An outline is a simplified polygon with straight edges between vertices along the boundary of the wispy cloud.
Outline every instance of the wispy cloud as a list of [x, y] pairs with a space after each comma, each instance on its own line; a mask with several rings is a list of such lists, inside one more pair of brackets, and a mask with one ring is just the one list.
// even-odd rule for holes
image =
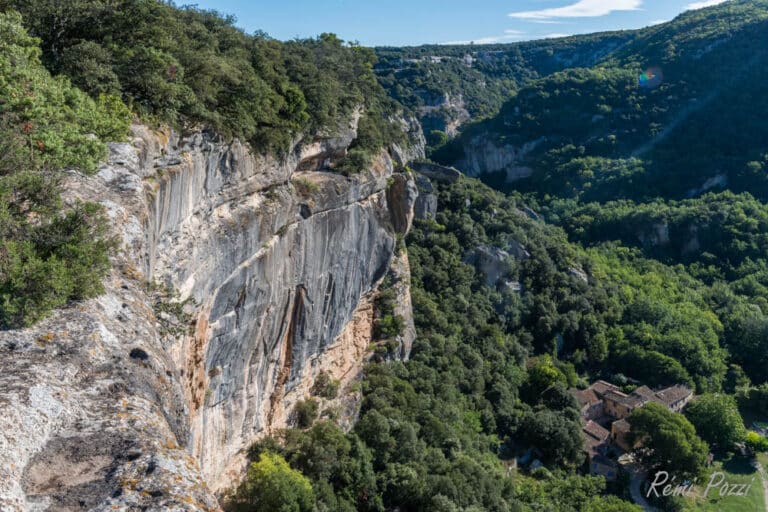
[[444, 43], [446, 45], [459, 45], [476, 44], [480, 45], [485, 44], [491, 44], [516, 41], [522, 40], [526, 38], [526, 33], [518, 30], [509, 29], [504, 32], [504, 35], [484, 37], [473, 40], [452, 41]]
[[511, 17], [526, 20], [548, 20], [554, 18], [569, 18], [592, 17], [599, 17], [608, 15], [615, 11], [624, 11], [639, 10], [644, 0], [579, 0], [578, 2], [561, 7], [530, 11], [513, 12], [508, 15]]
[[551, 33], [543, 36], [543, 39], [553, 39], [567, 37], [571, 35], [572, 34], [562, 33]]
[[718, 5], [725, 2], [727, 0], [706, 0], [703, 1], [691, 3], [686, 6], [686, 10], [695, 10], [713, 6]]

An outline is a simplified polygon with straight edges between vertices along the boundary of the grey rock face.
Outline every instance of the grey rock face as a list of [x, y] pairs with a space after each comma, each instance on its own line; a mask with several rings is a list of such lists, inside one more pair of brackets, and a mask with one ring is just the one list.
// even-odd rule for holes
[[511, 183], [532, 176], [533, 170], [524, 164], [526, 155], [535, 149], [543, 139], [532, 141], [520, 147], [516, 147], [509, 144], [499, 146], [486, 136], [478, 136], [464, 144], [464, 157], [454, 164], [468, 176], [476, 177], [484, 174], [504, 171], [506, 183]]
[[425, 154], [426, 141], [420, 122], [414, 117], [409, 115], [407, 116], [402, 116], [398, 119], [407, 138], [407, 144], [392, 144], [390, 147], [390, 153], [392, 157], [397, 165], [403, 167], [413, 160], [424, 158]]
[[587, 274], [583, 269], [576, 267], [568, 267], [568, 274], [586, 283], [590, 282]]
[[507, 249], [514, 258], [518, 260], [524, 261], [529, 259], [531, 255], [526, 249], [524, 245], [518, 241], [514, 239], [509, 239], [507, 242]]
[[418, 196], [415, 204], [414, 213], [416, 219], [424, 219], [436, 216], [438, 205], [438, 198], [434, 188], [429, 178], [423, 175], [419, 174], [415, 180], [418, 191]]
[[509, 271], [509, 260], [511, 256], [508, 252], [496, 247], [481, 245], [466, 255], [464, 261], [475, 266], [477, 269], [485, 278], [486, 285], [495, 287]]
[[[257, 437], [285, 425], [291, 405], [301, 398], [319, 367], [348, 380], [358, 375], [364, 353], [345, 354], [346, 347], [365, 350], [366, 315], [364, 306], [392, 266], [402, 277], [401, 302], [410, 301], [408, 266], [394, 256], [396, 236], [409, 228], [417, 193], [413, 182], [395, 172], [391, 157], [383, 152], [366, 172], [349, 178], [317, 170], [345, 151], [357, 128], [354, 119], [349, 126], [298, 147], [283, 160], [254, 154], [238, 141], [227, 143], [203, 132], [185, 138], [135, 125], [130, 143], [111, 145], [110, 161], [92, 178], [72, 173], [67, 179], [67, 196], [103, 203], [121, 242], [104, 296], [60, 311], [34, 328], [0, 333], [0, 508], [6, 510], [60, 508], [83, 502], [92, 510], [217, 510], [215, 495], [237, 480], [244, 465], [243, 450]], [[183, 317], [175, 318], [152, 305], [172, 301], [185, 303]], [[409, 334], [401, 354], [407, 357], [413, 334]], [[177, 299], [156, 291], [167, 288], [178, 293]]]
[[460, 171], [454, 168], [426, 162], [414, 162], [411, 165], [415, 171], [437, 182], [444, 183], [454, 183], [459, 180], [462, 174]]

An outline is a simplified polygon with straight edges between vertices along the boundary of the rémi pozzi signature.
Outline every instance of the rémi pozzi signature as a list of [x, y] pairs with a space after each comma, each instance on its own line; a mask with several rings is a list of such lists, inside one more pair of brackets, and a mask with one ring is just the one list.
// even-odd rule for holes
[[[648, 489], [646, 497], [649, 498], [653, 496], [659, 497], [664, 496], [685, 496], [687, 497], [699, 495], [698, 490], [698, 479], [691, 481], [678, 482], [676, 476], [670, 477], [669, 473], [665, 471], [660, 471], [655, 474], [654, 480]], [[721, 497], [732, 496], [739, 496], [746, 497], [750, 491], [755, 478], [748, 484], [733, 484], [726, 481], [725, 473], [721, 472], [713, 472], [710, 477], [709, 481], [701, 496], [705, 498], [716, 495]]]

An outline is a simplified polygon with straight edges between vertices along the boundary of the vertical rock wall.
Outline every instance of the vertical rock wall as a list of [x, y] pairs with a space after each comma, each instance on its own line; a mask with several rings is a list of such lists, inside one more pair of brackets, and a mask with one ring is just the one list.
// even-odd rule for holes
[[[59, 312], [31, 330], [1, 333], [0, 416], [23, 417], [39, 426], [22, 438], [0, 420], [0, 463], [12, 464], [0, 473], [0, 508], [13, 510], [83, 502], [93, 509], [129, 508], [208, 510], [218, 507], [212, 494], [236, 482], [244, 463], [243, 450], [260, 435], [286, 425], [294, 403], [306, 396], [320, 370], [345, 383], [357, 379], [371, 340], [375, 291], [393, 264], [397, 237], [408, 229], [417, 192], [410, 179], [396, 173], [390, 155], [384, 151], [365, 172], [349, 177], [321, 171], [328, 162], [342, 155], [355, 136], [357, 116], [345, 127], [296, 149], [285, 160], [253, 155], [245, 144], [224, 142], [205, 132], [183, 137], [136, 126], [130, 143], [112, 145], [110, 160], [95, 177], [69, 176], [70, 197], [103, 202], [121, 239], [105, 296]], [[97, 449], [83, 450], [79, 444], [96, 442]], [[405, 357], [413, 335], [403, 338]], [[398, 273], [408, 273], [398, 257]], [[398, 292], [408, 297], [406, 284]]]

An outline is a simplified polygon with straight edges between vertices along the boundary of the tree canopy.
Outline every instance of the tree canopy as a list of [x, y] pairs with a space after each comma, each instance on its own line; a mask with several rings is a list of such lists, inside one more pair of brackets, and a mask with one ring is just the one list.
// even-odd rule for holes
[[672, 412], [662, 405], [652, 402], [633, 411], [627, 419], [631, 426], [630, 435], [630, 444], [641, 443], [640, 447], [635, 449], [635, 453], [641, 463], [651, 471], [666, 471], [670, 474], [678, 475], [678, 479], [698, 477], [705, 468], [709, 446], [697, 436], [695, 428], [683, 415]]
[[685, 415], [695, 427], [698, 435], [708, 443], [716, 445], [722, 449], [730, 449], [737, 443], [744, 441], [747, 433], [734, 396], [722, 394], [706, 394], [698, 397], [686, 406]]

